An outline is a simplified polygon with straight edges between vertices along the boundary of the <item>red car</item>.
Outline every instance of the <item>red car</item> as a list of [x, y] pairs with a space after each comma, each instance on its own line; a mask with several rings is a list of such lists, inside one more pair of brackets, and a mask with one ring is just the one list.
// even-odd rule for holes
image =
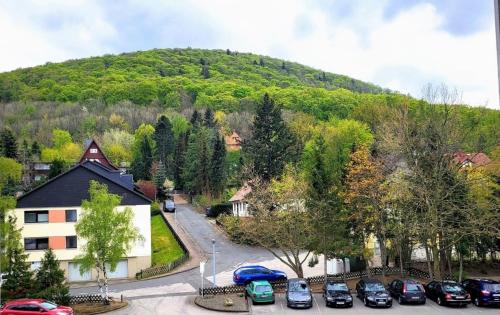
[[71, 307], [61, 306], [57, 305], [52, 302], [42, 299], [16, 299], [18, 300], [13, 300], [6, 303], [5, 304], [0, 311], [0, 315], [15, 315], [19, 314], [33, 315], [37, 314], [54, 315], [72, 315], [73, 311]]

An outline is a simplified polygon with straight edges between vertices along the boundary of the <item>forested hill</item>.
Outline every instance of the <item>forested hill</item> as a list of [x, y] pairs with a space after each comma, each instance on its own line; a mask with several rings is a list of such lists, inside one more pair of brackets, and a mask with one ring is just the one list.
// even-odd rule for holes
[[232, 111], [240, 110], [246, 99], [254, 100], [261, 97], [263, 90], [288, 90], [288, 95], [294, 97], [297, 91], [311, 93], [321, 87], [322, 92], [342, 89], [364, 93], [383, 93], [383, 89], [372, 84], [353, 79], [347, 76], [329, 73], [288, 61], [252, 54], [218, 50], [189, 49], [160, 49], [67, 61], [62, 63], [48, 63], [42, 66], [22, 69], [0, 74], [0, 101], [5, 102], [24, 100], [41, 101], [80, 102], [92, 99], [101, 99], [107, 104], [114, 104], [123, 100], [129, 100], [140, 105], [149, 105], [153, 100], [170, 107], [177, 107], [182, 100], [183, 93], [190, 97], [194, 105]]

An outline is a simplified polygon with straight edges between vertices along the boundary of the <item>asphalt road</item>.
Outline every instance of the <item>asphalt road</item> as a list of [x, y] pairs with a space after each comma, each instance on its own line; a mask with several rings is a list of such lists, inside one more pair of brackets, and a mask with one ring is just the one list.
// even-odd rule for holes
[[[179, 204], [175, 206], [177, 210], [176, 219], [183, 228], [199, 246], [207, 258], [206, 270], [205, 275], [207, 281], [205, 282], [206, 286], [211, 285], [212, 273], [212, 239], [216, 239], [216, 274], [225, 271], [233, 270], [235, 267], [243, 262], [256, 262], [270, 260], [274, 258], [269, 252], [261, 248], [234, 244], [201, 214], [195, 211], [190, 204]], [[116, 294], [122, 294], [126, 297], [131, 297], [136, 298], [163, 294], [194, 293], [201, 285], [201, 278], [198, 268], [190, 271], [155, 279], [120, 283], [112, 283], [109, 288], [110, 292]], [[73, 295], [85, 293], [97, 293], [97, 287], [95, 286], [80, 288], [72, 288], [70, 291]]]

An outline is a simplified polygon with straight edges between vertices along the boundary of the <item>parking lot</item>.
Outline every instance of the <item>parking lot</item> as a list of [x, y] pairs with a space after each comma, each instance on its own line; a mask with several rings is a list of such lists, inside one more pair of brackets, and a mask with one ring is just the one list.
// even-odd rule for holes
[[354, 306], [351, 308], [327, 308], [321, 294], [314, 294], [313, 308], [303, 310], [298, 308], [298, 310], [287, 308], [284, 294], [277, 294], [275, 305], [250, 305], [250, 313], [253, 314], [316, 314], [399, 314], [408, 315], [453, 314], [500, 314], [500, 308], [487, 308], [483, 307], [479, 308], [471, 304], [465, 308], [449, 307], [444, 307], [437, 305], [434, 301], [428, 300], [425, 305], [399, 305], [395, 300], [391, 308], [370, 308], [363, 305], [362, 301], [354, 296]]

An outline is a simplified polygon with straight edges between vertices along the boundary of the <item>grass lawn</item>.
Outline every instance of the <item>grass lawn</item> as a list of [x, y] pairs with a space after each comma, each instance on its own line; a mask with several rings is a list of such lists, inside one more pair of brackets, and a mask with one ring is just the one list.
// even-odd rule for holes
[[183, 255], [183, 251], [170, 230], [161, 217], [161, 215], [156, 215], [151, 218], [152, 251], [152, 266], [163, 265], [175, 260]]

